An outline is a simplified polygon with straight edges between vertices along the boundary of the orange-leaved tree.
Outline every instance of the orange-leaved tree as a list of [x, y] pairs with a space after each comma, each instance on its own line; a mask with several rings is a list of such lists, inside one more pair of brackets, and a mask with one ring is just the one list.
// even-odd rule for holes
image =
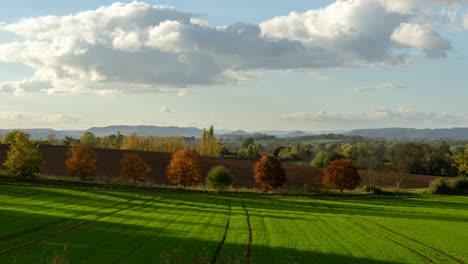
[[166, 173], [169, 181], [172, 184], [183, 185], [184, 189], [188, 185], [192, 185], [196, 183], [201, 177], [201, 169], [200, 164], [194, 152], [188, 149], [184, 149], [173, 153], [169, 166], [168, 164]]
[[351, 159], [340, 159], [332, 162], [329, 166], [324, 169], [324, 177], [322, 182], [326, 187], [338, 189], [342, 192], [344, 190], [352, 190], [359, 186], [361, 179], [356, 168], [353, 163]]
[[82, 144], [78, 144], [70, 148], [68, 153], [68, 157], [65, 163], [66, 170], [68, 174], [79, 177], [81, 181], [92, 178], [95, 174], [96, 170], [96, 165], [97, 161], [96, 154], [92, 149]]
[[255, 163], [254, 168], [254, 175], [255, 181], [261, 189], [271, 189], [278, 188], [282, 186], [286, 180], [286, 173], [282, 166], [280, 161], [275, 157], [267, 154], [263, 154], [260, 160]]
[[151, 168], [145, 161], [145, 160], [138, 155], [133, 153], [131, 154], [125, 153], [120, 161], [120, 174], [122, 178], [132, 179], [135, 185], [136, 185], [137, 180], [141, 180], [145, 179], [151, 170]]

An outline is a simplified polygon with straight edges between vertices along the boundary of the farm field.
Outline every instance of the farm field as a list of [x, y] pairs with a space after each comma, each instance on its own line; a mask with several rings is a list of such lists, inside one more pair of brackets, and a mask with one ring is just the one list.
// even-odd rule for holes
[[71, 263], [468, 263], [468, 197], [456, 196], [447, 197], [437, 196], [380, 197], [358, 196], [300, 197], [238, 193], [222, 196], [213, 194], [159, 189], [152, 190], [131, 188], [107, 189], [66, 184], [45, 184], [1, 179], [0, 184], [0, 263], [51, 263], [65, 259]]

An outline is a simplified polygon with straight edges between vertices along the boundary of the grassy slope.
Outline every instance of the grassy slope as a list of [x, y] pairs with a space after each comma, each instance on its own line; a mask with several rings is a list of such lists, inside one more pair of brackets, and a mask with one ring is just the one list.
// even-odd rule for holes
[[[73, 263], [210, 263], [216, 254], [218, 263], [343, 263], [467, 263], [468, 255], [464, 247], [468, 242], [468, 197], [395, 198], [391, 197], [362, 199], [358, 197], [332, 198], [312, 198], [239, 194], [231, 196], [221, 196], [199, 193], [189, 193], [159, 190], [110, 190], [69, 185], [58, 186], [9, 181], [3, 179], [0, 183], [0, 263], [50, 263], [54, 255], [63, 254], [65, 246], [67, 258]], [[249, 224], [245, 215], [249, 212], [252, 241], [249, 246]]]

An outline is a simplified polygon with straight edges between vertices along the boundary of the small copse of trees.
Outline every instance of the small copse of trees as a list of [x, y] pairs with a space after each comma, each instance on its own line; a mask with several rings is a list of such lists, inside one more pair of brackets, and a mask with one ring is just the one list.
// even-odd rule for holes
[[152, 168], [145, 162], [145, 160], [138, 155], [133, 153], [131, 154], [125, 153], [122, 157], [120, 161], [120, 174], [122, 178], [127, 179], [131, 179], [136, 186], [137, 180], [145, 180]]
[[81, 181], [86, 180], [91, 180], [96, 172], [97, 162], [96, 153], [90, 148], [82, 144], [77, 145], [73, 146], [69, 149], [68, 156], [67, 160], [65, 161], [65, 165], [67, 173], [73, 176], [79, 177]]
[[275, 157], [270, 155], [264, 154], [259, 161], [256, 162], [254, 166], [254, 175], [255, 181], [261, 189], [267, 189], [265, 190], [275, 189], [283, 186], [286, 180], [286, 173], [279, 159]]
[[194, 152], [188, 149], [184, 149], [173, 153], [172, 157], [169, 164], [167, 168], [166, 174], [168, 178], [169, 183], [177, 185], [182, 185], [184, 188], [188, 185], [192, 185], [196, 183], [201, 177], [201, 167], [199, 162]]
[[345, 190], [353, 190], [360, 185], [361, 179], [356, 168], [353, 163], [351, 159], [340, 159], [332, 162], [329, 166], [324, 169], [324, 177], [322, 182], [324, 186], [329, 188], [338, 189], [342, 192]]
[[207, 175], [206, 182], [206, 186], [219, 192], [221, 192], [225, 190], [230, 186], [231, 186], [234, 180], [234, 177], [232, 173], [226, 167], [222, 165], [218, 165], [211, 168]]
[[39, 149], [39, 145], [30, 139], [25, 133], [16, 131], [11, 141], [9, 140], [10, 145], [9, 149], [7, 153], [7, 159], [4, 164], [10, 174], [16, 176], [31, 177], [40, 172], [45, 162]]

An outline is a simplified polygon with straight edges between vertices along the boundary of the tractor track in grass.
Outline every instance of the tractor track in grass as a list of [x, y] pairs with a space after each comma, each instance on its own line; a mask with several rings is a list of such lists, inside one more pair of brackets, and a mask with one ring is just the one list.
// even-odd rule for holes
[[346, 218], [348, 221], [359, 226], [362, 229], [368, 233], [373, 235], [378, 238], [384, 238], [389, 241], [406, 249], [420, 257], [422, 259], [430, 263], [436, 263], [429, 257], [404, 244], [397, 241], [385, 235], [379, 233], [365, 225], [362, 224], [356, 221]]
[[215, 254], [212, 259], [210, 263], [213, 264], [217, 263], [217, 259], [223, 247], [228, 234], [229, 227], [230, 223], [231, 213], [231, 201], [229, 201], [229, 207], [227, 220], [223, 236], [215, 252]]
[[[46, 236], [32, 241], [17, 247], [5, 250], [0, 252], [0, 256], [2, 256], [28, 248], [46, 240], [57, 236], [71, 232], [81, 227], [86, 225], [91, 224], [101, 219], [123, 211], [131, 209], [140, 206], [144, 205], [156, 199], [157, 195], [152, 198], [140, 204], [133, 205], [128, 207], [119, 209], [109, 213], [103, 215], [91, 220], [87, 220], [68, 227], [66, 228]], [[131, 202], [136, 200], [140, 198], [136, 198], [120, 203], [121, 204]]]
[[247, 208], [246, 208], [244, 200], [242, 200], [242, 204], [244, 211], [245, 211], [248, 225], [249, 233], [249, 240], [248, 244], [246, 258], [247, 256], [247, 263], [250, 264], [252, 263], [252, 246], [253, 238], [252, 227], [250, 219], [250, 216]]
[[[71, 220], [73, 219], [68, 218], [64, 218], [58, 220], [43, 224], [44, 225], [37, 226], [27, 230], [6, 236], [7, 237], [0, 238], [0, 243], [2, 242], [6, 242], [11, 240], [20, 238], [46, 229], [54, 227], [58, 225], [66, 222]], [[72, 216], [78, 216], [89, 215], [98, 213], [103, 210], [104, 210], [130, 202], [134, 201], [135, 200], [139, 198], [134, 198], [132, 199], [128, 199], [128, 200], [112, 204], [112, 205], [101, 207], [95, 210], [78, 213]]]
[[429, 248], [453, 260], [460, 264], [464, 264], [466, 263], [462, 260], [458, 259], [455, 257], [443, 251], [432, 246], [426, 244], [418, 240], [407, 235], [403, 234], [388, 227], [378, 223], [365, 219], [365, 221], [376, 225], [392, 233], [407, 239], [421, 245]]

